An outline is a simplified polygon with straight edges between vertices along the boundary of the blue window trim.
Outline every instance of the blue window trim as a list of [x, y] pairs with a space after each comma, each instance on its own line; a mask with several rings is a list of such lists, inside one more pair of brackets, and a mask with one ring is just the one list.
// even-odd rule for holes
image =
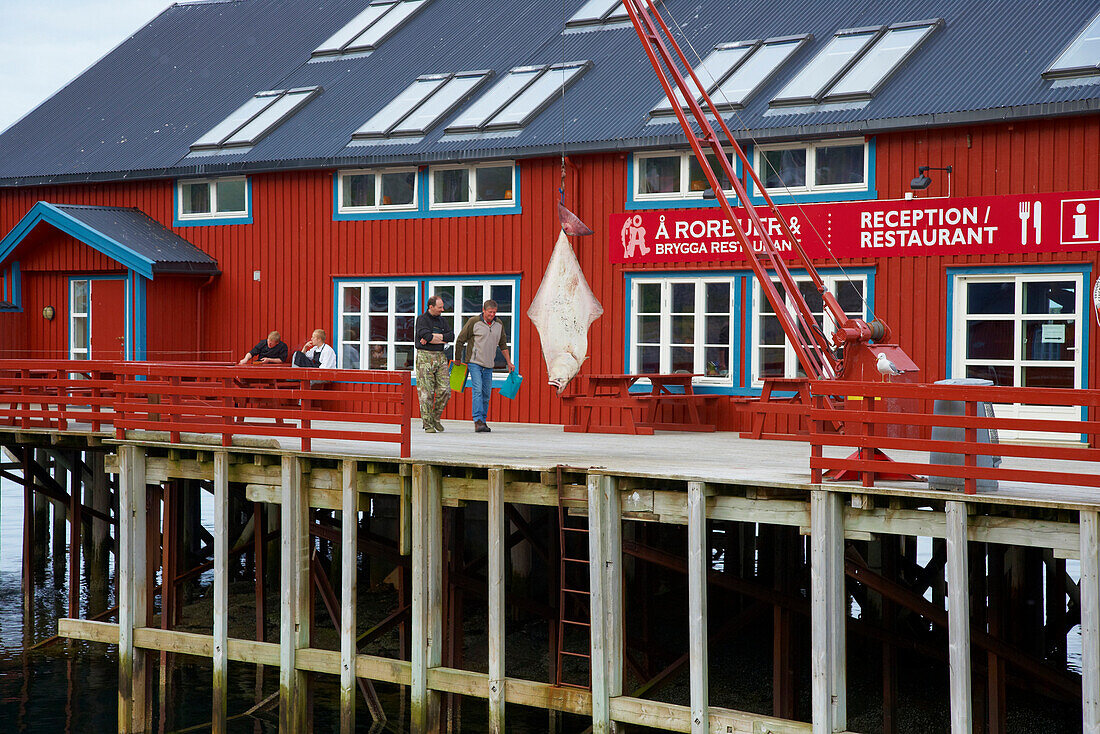
[[[663, 280], [678, 278], [732, 278], [734, 285], [733, 297], [735, 306], [744, 301], [745, 305], [743, 329], [735, 311], [732, 315], [732, 351], [729, 386], [703, 383], [693, 385], [695, 393], [740, 396], [760, 396], [761, 388], [752, 386], [752, 360], [753, 328], [755, 317], [752, 298], [755, 276], [751, 270], [735, 269], [731, 270], [694, 270], [676, 271], [668, 270], [625, 273], [624, 337], [623, 363], [624, 373], [632, 374], [631, 355], [632, 293], [634, 281]], [[857, 275], [866, 278], [866, 308], [865, 317], [870, 317], [875, 303], [875, 267], [832, 268], [820, 270], [821, 275], [828, 276]], [[639, 387], [634, 391], [643, 391], [645, 387]]]
[[[67, 352], [71, 353], [73, 336], [72, 331], [72, 282], [77, 281], [125, 281], [124, 310], [124, 334], [126, 342], [123, 358], [128, 361], [144, 361], [146, 357], [146, 294], [145, 279], [131, 269], [124, 275], [70, 275], [67, 282], [66, 309], [68, 322], [67, 329], [68, 333]], [[89, 289], [89, 319], [91, 319], [91, 293]]]
[[431, 209], [429, 199], [429, 188], [430, 166], [419, 166], [417, 172], [417, 208], [411, 210], [387, 211], [340, 212], [340, 171], [333, 171], [332, 182], [333, 190], [332, 201], [333, 221], [364, 221], [443, 218], [485, 216], [514, 215], [522, 214], [521, 195], [521, 166], [519, 162], [514, 162], [514, 184], [512, 204], [497, 206], [476, 206], [441, 209]]
[[4, 288], [3, 292], [0, 296], [0, 303], [10, 304], [10, 307], [0, 306], [0, 312], [9, 313], [19, 313], [23, 312], [21, 292], [21, 273], [19, 261], [13, 261], [9, 266], [4, 276], [3, 282]]
[[[1081, 389], [1089, 389], [1089, 373], [1087, 359], [1089, 353], [1089, 338], [1090, 330], [1087, 323], [1089, 304], [1089, 286], [1092, 281], [1092, 266], [1088, 264], [1063, 263], [1065, 264], [1039, 264], [991, 266], [971, 266], [947, 267], [946, 321], [945, 330], [946, 334], [944, 375], [951, 377], [953, 364], [954, 309], [955, 286], [957, 277], [971, 275], [995, 275], [1070, 274], [1082, 276], [1083, 287], [1080, 296], [1081, 318], [1085, 320], [1082, 330], [1081, 359]], [[1082, 420], [1084, 420], [1084, 409], [1082, 409]]]
[[[636, 153], [631, 153], [627, 170], [627, 193], [624, 210], [631, 211], [657, 210], [664, 209], [696, 209], [717, 208], [721, 206], [716, 199], [703, 199], [698, 197], [688, 198], [644, 199], [637, 199], [635, 192], [635, 181], [636, 157], [640, 155], [649, 155], [661, 151], [644, 151]], [[739, 179], [743, 174], [742, 164], [738, 157], [733, 160], [736, 175]], [[732, 194], [728, 194], [727, 198], [731, 206], [739, 206], [738, 198]], [[684, 150], [670, 150], [669, 153], [684, 153]]]
[[[631, 349], [633, 309], [632, 296], [635, 281], [661, 281], [677, 278], [731, 278], [734, 286], [732, 297], [734, 304], [740, 304], [746, 287], [751, 287], [752, 271], [736, 269], [732, 270], [649, 271], [625, 273], [624, 337], [623, 368], [625, 374], [633, 374]], [[746, 337], [742, 332], [740, 321], [735, 311], [731, 316], [732, 340], [729, 385], [702, 383], [693, 385], [694, 392], [701, 394], [730, 395], [746, 395], [753, 394], [745, 389], [742, 369], [744, 345]], [[747, 339], [751, 345], [751, 319], [746, 319]], [[632, 392], [642, 392], [648, 389], [644, 386], [634, 386]]]
[[[866, 189], [843, 191], [829, 191], [805, 193], [790, 195], [779, 193], [771, 194], [771, 198], [776, 204], [795, 203], [815, 203], [847, 201], [873, 200], [878, 199], [876, 179], [876, 139], [873, 135], [866, 140], [867, 150], [867, 184]], [[750, 180], [748, 190], [751, 202], [755, 205], [761, 205], [765, 203], [764, 197], [756, 190], [755, 183]], [[745, 148], [746, 156], [753, 161], [755, 153], [752, 146]]]
[[[217, 178], [184, 179], [175, 180], [173, 190], [173, 227], [213, 226], [243, 224], [253, 224], [252, 191], [251, 176], [245, 176], [245, 193], [246, 215], [237, 217], [218, 217], [214, 216], [181, 218], [179, 194], [181, 184], [185, 183], [202, 181], [211, 182], [216, 182]], [[227, 178], [239, 178], [235, 176]]]
[[[475, 281], [480, 280], [511, 281], [513, 288], [513, 312], [510, 317], [511, 343], [510, 351], [513, 364], [518, 367], [519, 322], [521, 298], [521, 275], [504, 273], [500, 274], [481, 274], [446, 276], [436, 276], [423, 278], [423, 286], [422, 291], [424, 295], [420, 311], [426, 310], [426, 300], [428, 296], [427, 288], [428, 282], [440, 282]], [[507, 374], [498, 374], [494, 372], [492, 380], [494, 386], [502, 385], [507, 378]]]

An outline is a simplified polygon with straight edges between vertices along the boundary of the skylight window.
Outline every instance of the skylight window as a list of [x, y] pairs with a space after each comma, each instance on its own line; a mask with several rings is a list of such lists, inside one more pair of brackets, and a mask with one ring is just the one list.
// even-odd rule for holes
[[[799, 49], [808, 41], [809, 36], [796, 36], [757, 41], [749, 41], [718, 45], [694, 71], [719, 109], [736, 109], [742, 107], [748, 98], [761, 86]], [[650, 110], [653, 115], [672, 114], [672, 107], [667, 97]], [[686, 80], [690, 88], [698, 92], [693, 81], [689, 75]], [[677, 100], [683, 103], [682, 95], [676, 90]], [[696, 93], [697, 101], [702, 103], [702, 95]]]
[[887, 27], [862, 28], [839, 31], [830, 41], [779, 93], [772, 101], [772, 105], [788, 105], [811, 104], [815, 102], [869, 99], [917, 48], [944, 21], [936, 20], [900, 23]]
[[401, 93], [372, 117], [353, 134], [353, 139], [374, 139], [378, 138], [423, 135], [441, 119], [450, 113], [474, 92], [489, 78], [491, 72], [484, 70], [456, 73], [425, 75], [419, 77]]
[[482, 96], [452, 124], [447, 127], [447, 132], [470, 132], [518, 129], [525, 126], [558, 94], [578, 79], [592, 64], [587, 61], [562, 64], [531, 66], [514, 68]]
[[364, 10], [314, 51], [312, 55], [318, 57], [369, 52], [378, 47], [386, 38], [426, 4], [430, 0], [400, 0], [396, 2], [378, 2], [369, 4]]
[[191, 151], [199, 151], [249, 147], [255, 144], [291, 116], [322, 90], [319, 86], [286, 90], [274, 90], [260, 92], [246, 102], [223, 121], [191, 145]]
[[1098, 14], [1058, 57], [1043, 76], [1049, 78], [1056, 78], [1090, 76], [1100, 74], [1100, 14]]
[[622, 0], [588, 0], [581, 7], [566, 23], [566, 27], [574, 27], [613, 24], [624, 22], [629, 22], [629, 17]]

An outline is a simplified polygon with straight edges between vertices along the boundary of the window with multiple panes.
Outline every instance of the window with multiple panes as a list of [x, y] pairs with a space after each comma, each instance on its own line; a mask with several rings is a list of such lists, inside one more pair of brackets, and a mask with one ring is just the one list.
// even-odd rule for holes
[[734, 289], [733, 276], [684, 277], [634, 278], [630, 295], [632, 320], [630, 341], [631, 369], [637, 373], [664, 374], [682, 372], [701, 374], [715, 381], [728, 385], [733, 355], [733, 333], [732, 322]]
[[[427, 293], [441, 296], [444, 303], [443, 317], [452, 321], [456, 336], [467, 320], [480, 315], [484, 301], [492, 299], [498, 303], [497, 317], [504, 321], [506, 338], [513, 363], [519, 363], [516, 349], [518, 326], [515, 316], [516, 300], [516, 281], [512, 279], [487, 279], [449, 280], [428, 281]], [[498, 352], [494, 371], [506, 373], [506, 363]], [[455, 355], [456, 360], [463, 355]], [[466, 347], [468, 356], [470, 347]]]
[[420, 303], [417, 280], [395, 281], [338, 282], [339, 332], [338, 367], [347, 369], [412, 370], [414, 365], [414, 342], [413, 329]]
[[190, 146], [191, 151], [196, 152], [249, 147], [255, 144], [290, 117], [321, 91], [320, 86], [285, 90], [262, 91], [258, 93]]
[[514, 204], [515, 176], [516, 168], [514, 162], [496, 162], [464, 166], [432, 166], [429, 172], [429, 199], [431, 208], [436, 209], [510, 205]]
[[517, 129], [522, 128], [584, 73], [592, 65], [588, 60], [561, 64], [528, 66], [513, 68], [483, 94], [445, 130], [449, 133], [459, 133]]
[[90, 359], [90, 336], [91, 332], [90, 315], [90, 303], [91, 281], [86, 279], [72, 279], [70, 283], [69, 313], [70, 319], [70, 339], [69, 358], [75, 360], [85, 360]]
[[326, 57], [369, 52], [373, 50], [425, 5], [429, 0], [402, 0], [398, 2], [372, 2], [365, 9], [317, 48], [312, 55], [316, 57]]
[[796, 105], [870, 98], [935, 29], [944, 24], [941, 18], [874, 27], [841, 30], [784, 86], [772, 101], [772, 105]]
[[[638, 154], [634, 155], [634, 189], [633, 196], [636, 200], [701, 199], [710, 185], [693, 151], [684, 151], [670, 151]], [[732, 186], [720, 168], [717, 156], [708, 153], [711, 167], [719, 177], [723, 189], [732, 195]]]
[[566, 22], [567, 28], [629, 24], [629, 17], [622, 0], [587, 0]]
[[1083, 321], [1080, 304], [1083, 282], [1081, 274], [1039, 274], [1003, 275], [958, 276], [955, 282], [955, 328], [956, 350], [953, 366], [954, 376], [987, 379], [999, 386], [1076, 388], [1081, 386]]
[[1072, 77], [1086, 77], [1100, 74], [1100, 14], [1097, 14], [1091, 21], [1057, 58], [1045, 72], [1043, 76], [1049, 78]]
[[769, 193], [807, 193], [831, 191], [860, 191], [868, 188], [868, 164], [867, 143], [860, 140], [834, 140], [792, 145], [762, 145], [755, 148], [755, 170]]
[[338, 206], [339, 212], [382, 211], [392, 211], [415, 210], [417, 206], [417, 168], [396, 169], [363, 170], [357, 171], [343, 171], [339, 173], [338, 193], [339, 199]]
[[248, 185], [246, 177], [232, 177], [215, 179], [179, 181], [177, 193], [178, 207], [177, 218], [182, 220], [193, 219], [232, 218], [248, 216]]
[[[764, 295], [758, 283], [754, 279], [753, 298], [754, 326], [753, 331], [753, 357], [752, 379], [754, 384], [759, 384], [765, 377], [790, 378], [805, 376], [803, 371], [770, 302]], [[865, 302], [867, 290], [867, 278], [862, 275], [821, 275], [822, 279], [828, 289], [835, 297], [848, 317], [867, 318]], [[795, 276], [800, 294], [809, 306], [818, 325], [827, 337], [831, 337], [838, 326], [830, 314], [825, 311], [823, 299], [808, 278]], [[778, 292], [784, 298], [789, 312], [794, 313], [793, 301], [778, 281], [772, 281]]]
[[366, 140], [393, 137], [413, 137], [422, 136], [438, 122], [456, 109], [488, 79], [491, 71], [471, 71], [467, 72], [425, 75], [421, 76], [353, 133], [353, 140]]
[[[720, 44], [693, 70], [717, 107], [721, 109], [737, 109], [807, 42], [809, 37], [804, 35], [770, 39], [763, 41], [748, 41]], [[674, 112], [666, 95], [650, 112], [654, 115], [670, 115]], [[695, 90], [697, 101], [702, 105], [702, 99], [691, 77], [687, 75], [686, 80], [689, 88]], [[682, 107], [686, 107], [680, 92], [676, 89], [676, 96]]]

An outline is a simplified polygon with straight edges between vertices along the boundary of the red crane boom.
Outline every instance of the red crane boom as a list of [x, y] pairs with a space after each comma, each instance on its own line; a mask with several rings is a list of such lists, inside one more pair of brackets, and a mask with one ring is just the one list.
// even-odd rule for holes
[[[917, 372], [917, 367], [897, 345], [890, 343], [890, 331], [883, 322], [849, 317], [826, 286], [806, 254], [785, 216], [779, 211], [734, 137], [651, 0], [623, 0], [626, 10], [686, 137], [761, 286], [794, 350], [803, 371], [812, 379], [874, 379], [878, 376], [875, 355], [883, 353], [904, 372]], [[729, 157], [712, 123], [717, 123], [730, 150], [736, 154], [766, 203], [760, 206], [776, 219], [787, 241], [791, 243], [797, 264], [805, 270], [838, 328], [829, 340], [823, 333], [756, 206], [752, 204], [742, 181], [736, 176]], [[711, 152], [744, 208], [752, 231], [759, 237], [759, 251], [753, 246], [724, 193], [719, 179], [706, 153]], [[790, 311], [768, 271], [772, 272], [793, 305]], [[684, 111], [685, 105], [692, 115], [690, 120]], [[686, 69], [690, 84], [680, 69]], [[836, 356], [833, 349], [840, 349], [841, 357]], [[872, 355], [869, 342], [875, 341]]]

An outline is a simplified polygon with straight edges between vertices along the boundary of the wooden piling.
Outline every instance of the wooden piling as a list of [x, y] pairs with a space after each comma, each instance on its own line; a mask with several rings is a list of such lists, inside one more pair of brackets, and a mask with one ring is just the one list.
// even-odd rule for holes
[[134, 646], [134, 630], [147, 624], [147, 591], [145, 553], [146, 535], [146, 473], [144, 448], [136, 446], [121, 446], [120, 451], [120, 491], [119, 502], [120, 522], [118, 563], [119, 573], [119, 685], [118, 730], [125, 733], [146, 731], [146, 651]]
[[442, 541], [442, 479], [439, 467], [417, 463], [412, 470], [412, 557], [411, 712], [412, 734], [433, 734], [439, 731], [440, 703], [439, 694], [428, 689], [427, 676], [429, 669], [440, 666], [442, 659], [442, 591], [441, 587], [443, 554]]
[[814, 734], [831, 734], [846, 730], [846, 598], [845, 593], [843, 496], [822, 490], [812, 490], [810, 500], [811, 532], [812, 725]]
[[356, 708], [356, 691], [355, 660], [356, 656], [357, 612], [358, 518], [358, 491], [356, 483], [357, 462], [346, 458], [342, 463], [341, 564], [341, 597], [340, 641], [341, 659], [340, 682], [340, 734], [353, 734], [355, 728]]
[[1080, 558], [1081, 562], [1080, 583], [1082, 653], [1082, 706], [1083, 734], [1100, 734], [1100, 513], [1093, 511], [1080, 511]]
[[281, 542], [280, 671], [280, 692], [279, 729], [282, 734], [295, 734], [306, 730], [306, 704], [305, 673], [297, 668], [297, 652], [308, 645], [309, 597], [308, 517], [309, 509], [307, 492], [303, 491], [301, 463], [299, 457], [283, 455], [281, 462]]
[[709, 563], [709, 549], [707, 541], [706, 498], [706, 488], [703, 482], [689, 482], [687, 499], [688, 511], [688, 601], [691, 734], [710, 734], [709, 711], [707, 615], [707, 578]]
[[212, 734], [225, 734], [227, 725], [228, 704], [227, 689], [228, 651], [228, 491], [229, 454], [224, 451], [216, 451], [214, 455], [213, 485], [214, 489], [214, 552], [213, 567], [214, 571], [213, 594], [214, 599], [213, 618]]
[[947, 576], [949, 633], [950, 703], [951, 734], [971, 734], [973, 726], [972, 715], [970, 639], [970, 612], [967, 516], [967, 506], [964, 502], [950, 501], [946, 503], [947, 537]]
[[505, 548], [506, 524], [504, 509], [504, 471], [499, 469], [490, 469], [488, 476], [487, 498], [488, 608], [489, 726], [490, 734], [505, 734]]

